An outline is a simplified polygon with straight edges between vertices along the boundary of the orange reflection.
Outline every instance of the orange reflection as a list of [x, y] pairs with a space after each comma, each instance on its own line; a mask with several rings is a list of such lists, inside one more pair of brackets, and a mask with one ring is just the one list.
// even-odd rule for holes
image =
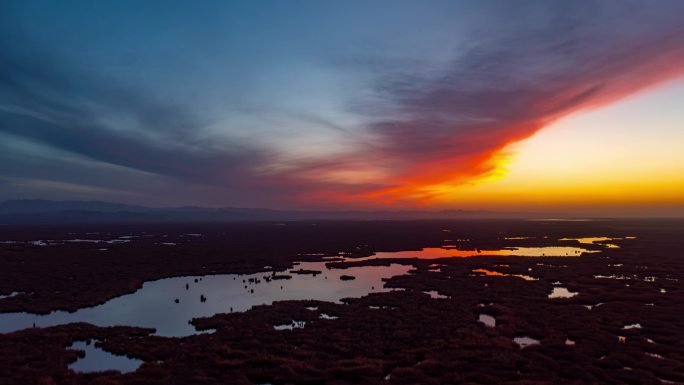
[[518, 274], [510, 274], [484, 269], [475, 269], [471, 272], [476, 273], [483, 274], [487, 276], [499, 276], [514, 277], [523, 279], [529, 281], [535, 281], [539, 279], [528, 275]]
[[390, 259], [394, 258], [403, 259], [407, 258], [428, 259], [450, 258], [455, 257], [465, 258], [479, 256], [513, 256], [536, 257], [578, 257], [585, 253], [594, 253], [599, 251], [585, 249], [578, 247], [559, 247], [555, 246], [545, 247], [518, 247], [504, 248], [496, 250], [482, 250], [478, 249], [470, 250], [461, 250], [454, 246], [451, 248], [425, 248], [419, 251], [378, 252], [371, 256], [360, 258], [346, 258], [345, 261], [362, 261], [374, 259]]

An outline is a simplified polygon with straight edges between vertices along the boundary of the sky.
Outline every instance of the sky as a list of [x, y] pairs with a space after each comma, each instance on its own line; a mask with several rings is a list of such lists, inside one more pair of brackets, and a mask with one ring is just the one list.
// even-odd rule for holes
[[158, 206], [186, 205], [315, 209], [451, 209], [570, 213], [581, 215], [684, 215], [684, 2], [679, 0], [639, 1], [492, 1], [332, 1], [62, 1], [9, 0], [0, 2], [0, 200], [25, 198], [99, 200]]

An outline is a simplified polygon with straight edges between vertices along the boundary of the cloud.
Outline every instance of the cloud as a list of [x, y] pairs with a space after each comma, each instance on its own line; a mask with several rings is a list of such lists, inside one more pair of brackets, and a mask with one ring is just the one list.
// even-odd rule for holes
[[[384, 106], [392, 106], [396, 117], [378, 119], [367, 127], [374, 141], [360, 145], [359, 151], [345, 154], [344, 158], [355, 160], [320, 163], [318, 171], [324, 175], [366, 167], [382, 175], [375, 184], [345, 193], [342, 185], [333, 198], [344, 200], [355, 200], [378, 203], [399, 203], [409, 201], [432, 201], [440, 196], [434, 192], [434, 187], [444, 183], [455, 184], [463, 183], [491, 172], [496, 165], [494, 159], [507, 145], [526, 138], [553, 122], [575, 112], [607, 104], [684, 73], [684, 24], [679, 16], [684, 14], [684, 2], [600, 2], [558, 2], [510, 3], [491, 10], [487, 21], [444, 70], [433, 73], [409, 73], [382, 79], [373, 85]], [[372, 113], [365, 106], [362, 113]]]
[[[178, 179], [183, 182], [214, 184], [223, 187], [238, 183], [249, 173], [248, 166], [264, 154], [244, 143], [219, 143], [211, 138], [198, 138], [197, 133], [211, 122], [206, 118], [195, 115], [191, 105], [178, 105], [148, 96], [140, 89], [128, 84], [119, 84], [96, 73], [83, 72], [69, 66], [66, 60], [48, 47], [32, 45], [30, 40], [24, 40], [0, 50], [0, 62], [9, 70], [0, 72], [0, 132], [69, 152], [97, 161]], [[32, 48], [25, 50], [14, 49], [23, 43]]]
[[[163, 62], [174, 59], [166, 52], [151, 64], [134, 55], [129, 57], [126, 45], [97, 47], [92, 41], [81, 53], [68, 43], [50, 45], [31, 34], [42, 35], [19, 23], [7, 4], [0, 19], [0, 35], [9, 36], [0, 46], [0, 132], [99, 163], [141, 172], [158, 181], [154, 190], [145, 185], [139, 172], [127, 182], [126, 173], [103, 171], [102, 179], [111, 178], [106, 186], [94, 179], [92, 170], [82, 172], [83, 180], [78, 179], [71, 163], [68, 173], [59, 161], [52, 164], [52, 182], [67, 186], [96, 186], [79, 192], [97, 195], [99, 187], [140, 196], [151, 191], [168, 193], [174, 202], [274, 206], [411, 204], [439, 199], [437, 185], [466, 183], [494, 171], [496, 158], [507, 145], [528, 137], [553, 122], [577, 111], [599, 107], [683, 74], [684, 68], [684, 2], [663, 0], [657, 2], [627, 1], [550, 1], [488, 2], [486, 6], [470, 5], [464, 14], [454, 13], [454, 28], [429, 25], [423, 15], [411, 44], [387, 40], [387, 33], [370, 36], [347, 33], [319, 33], [345, 49], [315, 46], [313, 38], [303, 50], [290, 40], [286, 50], [273, 48], [271, 74], [251, 73], [243, 62], [235, 74], [222, 67], [236, 56], [247, 63], [248, 53], [270, 48], [236, 44], [235, 36], [255, 36], [244, 31], [232, 31], [231, 44], [206, 44], [199, 47], [178, 46], [183, 65], [201, 59], [207, 74]], [[312, 78], [312, 62], [321, 67], [335, 61], [339, 71], [316, 67], [316, 79], [345, 94], [323, 102]], [[432, 28], [453, 33], [453, 44], [416, 47], [418, 41], [431, 41]], [[404, 29], [381, 18], [393, 19], [391, 11], [364, 28], [368, 35], [390, 23], [393, 31]], [[353, 83], [352, 91], [325, 77], [340, 72]], [[236, 119], [224, 95], [231, 101], [248, 100]], [[271, 100], [254, 108], [271, 89], [290, 100]], [[45, 175], [26, 165], [26, 179], [46, 180]], [[224, 76], [239, 86], [235, 91], [216, 82]], [[286, 86], [301, 82], [304, 92], [288, 94]], [[353, 15], [341, 15], [351, 22], [343, 27], [355, 32]], [[198, 23], [179, 26], [180, 31], [201, 29]], [[255, 57], [255, 68], [269, 68], [260, 57]], [[0, 177], [19, 176], [0, 166]], [[167, 22], [166, 47], [171, 40], [172, 22]], [[153, 47], [152, 34], [138, 37]], [[365, 48], [361, 53], [345, 48], [356, 44]], [[365, 40], [386, 45], [374, 50]], [[218, 65], [206, 65], [206, 58], [215, 58]], [[126, 66], [108, 60], [126, 58]], [[319, 61], [299, 57], [304, 51]], [[254, 95], [249, 92], [254, 83], [260, 87]], [[224, 115], [206, 112], [226, 108]], [[25, 151], [20, 165], [33, 155]], [[104, 59], [90, 51], [105, 52]], [[431, 53], [440, 60], [421, 57]], [[344, 57], [329, 57], [331, 50]]]

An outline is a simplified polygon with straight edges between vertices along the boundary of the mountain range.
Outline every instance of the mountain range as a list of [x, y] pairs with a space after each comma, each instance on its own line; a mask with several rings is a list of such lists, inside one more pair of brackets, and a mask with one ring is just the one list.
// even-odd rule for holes
[[426, 211], [365, 211], [361, 210], [341, 211], [332, 211], [280, 210], [261, 208], [237, 208], [233, 207], [211, 208], [191, 206], [158, 208], [99, 201], [71, 201], [29, 200], [0, 201], [0, 224], [59, 223], [110, 222], [218, 222], [241, 221], [290, 221], [313, 220], [401, 220], [424, 219], [527, 218], [540, 216], [527, 213], [480, 211], [456, 210]]

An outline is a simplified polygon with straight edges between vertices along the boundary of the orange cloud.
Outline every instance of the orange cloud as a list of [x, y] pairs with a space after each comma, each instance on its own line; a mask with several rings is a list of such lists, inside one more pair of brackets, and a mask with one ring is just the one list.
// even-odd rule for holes
[[[507, 68], [505, 63], [495, 67], [502, 71], [511, 71], [512, 80], [495, 83], [482, 79], [471, 84], [464, 90], [459, 80], [466, 77], [471, 68], [457, 68], [452, 76], [455, 80], [449, 83], [417, 85], [413, 95], [404, 94], [405, 90], [395, 90], [405, 109], [410, 112], [409, 118], [377, 123], [370, 130], [379, 137], [371, 154], [361, 151], [347, 155], [356, 166], [361, 162], [370, 170], [382, 168], [384, 176], [369, 184], [368, 180], [360, 181], [357, 190], [333, 188], [306, 195], [308, 199], [380, 205], [429, 203], [450, 192], [440, 186], [447, 184], [451, 187], [470, 182], [496, 171], [501, 164], [497, 159], [509, 145], [529, 137], [550, 124], [577, 111], [601, 107], [648, 88], [682, 75], [684, 69], [684, 28], [680, 28], [676, 33], [660, 38], [648, 36], [636, 41], [623, 41], [618, 46], [602, 41], [606, 51], [595, 57], [576, 52], [538, 52], [540, 67], [545, 61], [556, 62], [567, 59], [571, 63], [584, 63], [580, 68], [564, 65], [537, 77], [533, 74], [521, 85], [515, 74], [517, 67]], [[348, 164], [341, 160], [335, 163], [335, 170], [345, 170]], [[644, 44], [650, 40], [656, 40], [658, 44]], [[470, 115], [470, 119], [460, 118]]]

